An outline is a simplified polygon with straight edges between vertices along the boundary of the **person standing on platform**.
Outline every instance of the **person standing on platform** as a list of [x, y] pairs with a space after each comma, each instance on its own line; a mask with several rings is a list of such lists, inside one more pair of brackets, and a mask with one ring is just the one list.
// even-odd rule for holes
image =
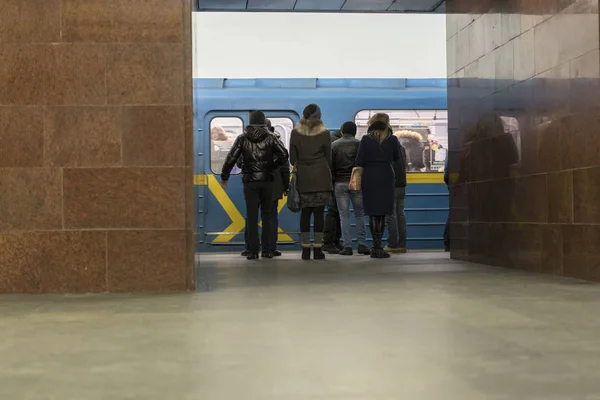
[[383, 249], [382, 242], [386, 216], [393, 215], [394, 207], [395, 179], [393, 164], [400, 159], [400, 145], [398, 139], [393, 136], [388, 115], [384, 113], [378, 113], [369, 119], [368, 134], [361, 139], [356, 160], [356, 165], [363, 168], [362, 184], [361, 185], [365, 214], [369, 216], [370, 228], [373, 239], [373, 247], [371, 251], [371, 258], [389, 258], [390, 254]]
[[314, 217], [313, 227], [314, 237], [314, 260], [325, 260], [325, 255], [322, 250], [324, 223], [324, 208], [332, 203], [332, 180], [330, 167], [331, 161], [331, 134], [321, 120], [321, 110], [317, 104], [309, 104], [303, 111], [303, 117], [292, 131], [290, 141], [290, 161], [296, 173], [296, 183], [299, 196], [301, 212], [300, 223], [302, 254], [302, 260], [310, 260], [311, 252], [310, 234], [311, 228], [311, 217]]
[[267, 128], [265, 115], [260, 111], [255, 111], [250, 114], [250, 123], [243, 134], [237, 137], [224, 162], [221, 175], [221, 187], [226, 188], [232, 170], [242, 156], [242, 180], [244, 188], [244, 195], [247, 211], [247, 224], [249, 248], [249, 253], [247, 257], [250, 260], [258, 259], [260, 247], [258, 235], [258, 217], [260, 208], [263, 222], [262, 237], [262, 258], [270, 258], [274, 257], [269, 249], [271, 226], [271, 213], [273, 198], [273, 190], [274, 172], [288, 161], [288, 157], [281, 143]]
[[394, 163], [395, 183], [394, 206], [394, 214], [386, 217], [386, 222], [388, 229], [388, 244], [383, 250], [392, 253], [406, 253], [407, 249], [407, 224], [405, 212], [405, 204], [407, 180], [407, 172], [408, 163], [404, 147], [400, 143], [400, 159]]
[[[342, 233], [339, 210], [336, 199], [335, 189], [333, 193], [332, 203], [327, 208], [325, 219], [325, 224], [322, 249], [330, 254], [337, 254], [344, 248], [341, 245], [340, 241], [342, 237]], [[336, 130], [331, 136], [332, 147], [333, 143], [342, 137], [341, 130]]]
[[[286, 196], [289, 188], [290, 172], [289, 162], [287, 162], [275, 171], [274, 170], [273, 195], [273, 201], [271, 209], [271, 214], [272, 218], [271, 223], [271, 229], [269, 249], [275, 257], [281, 256], [282, 254], [277, 248], [277, 243], [279, 223], [278, 214], [278, 206], [279, 200]], [[246, 219], [246, 226], [244, 231], [245, 249], [241, 254], [242, 256], [247, 257], [250, 252], [249, 247], [249, 238], [247, 226], [247, 217]], [[275, 130], [270, 120], [266, 118], [266, 125], [269, 131], [280, 141], [280, 136]], [[237, 163], [237, 167], [241, 170], [243, 161], [241, 156]], [[289, 155], [282, 142], [281, 145], [289, 159]]]
[[279, 226], [278, 209], [279, 200], [286, 196], [289, 188], [290, 180], [290, 172], [289, 157], [288, 153], [280, 139], [280, 135], [276, 133], [271, 121], [267, 119], [266, 124], [269, 130], [278, 140], [281, 147], [285, 152], [286, 156], [286, 162], [274, 171], [273, 194], [271, 210], [271, 230], [269, 236], [269, 250], [275, 257], [282, 256], [281, 252], [277, 248], [278, 230]]
[[358, 244], [358, 254], [370, 255], [370, 251], [366, 244], [366, 229], [363, 208], [362, 192], [359, 190], [351, 190], [349, 187], [353, 169], [356, 165], [355, 163], [360, 141], [355, 138], [357, 131], [357, 127], [354, 122], [348, 121], [341, 126], [342, 137], [332, 144], [332, 171], [334, 179], [334, 191], [337, 202], [341, 223], [341, 227], [343, 240], [343, 250], [338, 254], [346, 256], [353, 255], [353, 250], [352, 239], [350, 231], [350, 204], [352, 204], [356, 222], [356, 232]]

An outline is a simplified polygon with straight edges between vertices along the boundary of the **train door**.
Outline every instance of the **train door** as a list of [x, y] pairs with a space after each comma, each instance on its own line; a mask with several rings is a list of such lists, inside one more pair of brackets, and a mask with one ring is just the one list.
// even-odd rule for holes
[[225, 250], [229, 247], [244, 244], [243, 233], [245, 225], [245, 209], [240, 172], [236, 165], [233, 170], [226, 190], [220, 186], [220, 176], [223, 164], [228, 153], [237, 137], [243, 133], [249, 117], [248, 112], [229, 111], [231, 112], [209, 112], [204, 116], [203, 126], [206, 154], [204, 158], [205, 177], [203, 193], [198, 197], [203, 197], [204, 205], [201, 217], [204, 221], [200, 224], [203, 251], [214, 249], [218, 251]]
[[[206, 115], [203, 122], [203, 130], [209, 134], [204, 135], [207, 152], [204, 162], [205, 171], [203, 189], [199, 195], [203, 202], [200, 227], [202, 240], [201, 251], [231, 251], [243, 249], [244, 241], [244, 235], [246, 210], [240, 171], [236, 166], [233, 170], [226, 190], [220, 186], [220, 174], [224, 161], [236, 138], [243, 133], [245, 127], [249, 121], [249, 111], [232, 111], [230, 112], [211, 112]], [[299, 117], [294, 113], [286, 112], [265, 112], [275, 130], [285, 145], [289, 150], [289, 141], [292, 129]], [[292, 218], [286, 206], [286, 199], [282, 199], [279, 203], [280, 219], [280, 230], [279, 239], [282, 244], [292, 244], [296, 242], [297, 228], [294, 222], [297, 218]]]

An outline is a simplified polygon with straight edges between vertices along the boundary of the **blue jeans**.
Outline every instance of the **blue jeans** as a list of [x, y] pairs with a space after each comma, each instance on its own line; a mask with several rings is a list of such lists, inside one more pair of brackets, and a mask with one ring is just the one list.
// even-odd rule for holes
[[362, 192], [348, 189], [349, 182], [335, 183], [335, 194], [340, 217], [341, 228], [344, 247], [352, 247], [352, 238], [350, 232], [350, 203], [352, 203], [356, 222], [357, 232], [357, 240], [359, 245], [366, 245], [366, 228], [363, 207]]
[[404, 209], [405, 205], [406, 188], [400, 188], [395, 188], [394, 214], [386, 217], [386, 223], [388, 227], [388, 246], [391, 248], [406, 248], [407, 244], [407, 223]]

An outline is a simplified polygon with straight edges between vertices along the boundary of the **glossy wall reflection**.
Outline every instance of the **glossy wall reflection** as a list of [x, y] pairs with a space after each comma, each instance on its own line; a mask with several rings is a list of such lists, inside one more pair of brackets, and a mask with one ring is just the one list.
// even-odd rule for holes
[[451, 186], [451, 246], [454, 258], [600, 281], [600, 141], [600, 69], [598, 0], [511, 1], [447, 0], [447, 38], [449, 86], [449, 130]]

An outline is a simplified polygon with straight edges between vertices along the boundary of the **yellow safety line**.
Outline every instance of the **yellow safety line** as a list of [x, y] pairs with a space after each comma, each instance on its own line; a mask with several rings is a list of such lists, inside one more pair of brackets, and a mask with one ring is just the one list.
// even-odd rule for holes
[[[237, 234], [241, 233], [245, 226], [245, 219], [231, 200], [227, 193], [222, 188], [214, 175], [196, 174], [194, 177], [194, 185], [201, 186], [207, 186], [216, 199], [223, 208], [230, 219], [231, 223], [221, 234], [214, 239], [213, 243], [226, 243], [231, 241]], [[444, 183], [443, 178], [443, 173], [437, 172], [430, 172], [426, 173], [411, 173], [407, 174], [407, 182], [411, 184], [428, 184]], [[278, 242], [294, 242], [292, 237], [279, 228]], [[280, 213], [287, 204], [287, 196], [278, 201], [278, 213]], [[260, 225], [263, 225], [261, 220]]]
[[198, 174], [194, 175], [194, 185], [199, 186], [203, 186], [207, 185], [207, 175], [201, 174]]
[[431, 184], [444, 183], [443, 174], [442, 172], [417, 172], [413, 173], [407, 173], [407, 183], [412, 184]]
[[[415, 173], [407, 173], [407, 182], [411, 184], [423, 184], [440, 183], [444, 183], [443, 176], [442, 172], [420, 172]], [[207, 175], [204, 175], [198, 174], [194, 176], [194, 184], [198, 186], [206, 185], [207, 183]], [[285, 206], [287, 199], [282, 199], [279, 203], [279, 212]], [[208, 175], [209, 177], [214, 175]]]

